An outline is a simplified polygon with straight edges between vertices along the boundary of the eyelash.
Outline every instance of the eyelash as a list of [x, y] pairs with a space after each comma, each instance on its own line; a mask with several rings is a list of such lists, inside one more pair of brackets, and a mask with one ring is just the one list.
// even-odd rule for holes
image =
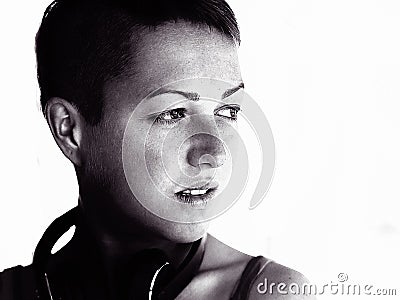
[[[174, 109], [167, 111], [165, 111], [159, 114], [153, 122], [162, 124], [169, 125], [173, 124], [179, 121], [183, 118], [185, 117], [181, 114], [185, 114], [187, 112], [185, 108], [176, 108], [178, 109]], [[238, 112], [242, 109], [238, 106], [224, 106], [220, 108], [214, 114], [218, 116], [226, 119], [231, 122], [236, 122], [237, 120], [237, 116]], [[231, 117], [216, 114], [219, 112], [224, 110], [228, 110], [229, 109], [230, 111]], [[163, 117], [167, 116], [171, 116], [172, 113], [181, 115], [179, 118], [173, 119], [174, 118], [168, 119], [163, 119]], [[234, 116], [232, 116], [233, 112]]]
[[176, 108], [178, 109], [174, 109], [167, 111], [165, 111], [159, 114], [156, 118], [154, 122], [168, 125], [175, 123], [180, 120], [183, 116], [181, 118], [177, 119], [164, 119], [162, 118], [168, 115], [172, 116], [170, 115], [173, 113], [184, 114], [186, 111], [186, 109], [184, 108]]
[[[215, 113], [217, 116], [222, 117], [228, 120], [228, 121], [235, 122], [237, 121], [237, 115], [240, 110], [241, 110], [240, 106], [230, 106], [226, 105], [218, 109]], [[216, 114], [221, 111], [223, 110], [230, 110], [230, 117], [221, 115]], [[233, 117], [232, 115], [233, 112]]]

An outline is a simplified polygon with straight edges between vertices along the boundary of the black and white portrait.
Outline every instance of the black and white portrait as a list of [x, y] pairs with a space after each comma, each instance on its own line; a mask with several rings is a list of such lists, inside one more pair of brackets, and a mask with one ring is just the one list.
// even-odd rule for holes
[[5, 3], [0, 4], [2, 106], [1, 113], [0, 300], [19, 299], [105, 299], [109, 300], [132, 299], [396, 299], [400, 294], [397, 271], [400, 267], [399, 176], [400, 88], [400, 3], [392, 0], [305, 1], [173, 0], [37, 0]]

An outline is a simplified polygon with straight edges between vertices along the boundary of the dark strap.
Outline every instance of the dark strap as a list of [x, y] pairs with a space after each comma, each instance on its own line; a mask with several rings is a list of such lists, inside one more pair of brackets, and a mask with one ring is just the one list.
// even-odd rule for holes
[[157, 298], [160, 300], [175, 299], [183, 290], [187, 286], [197, 273], [202, 262], [203, 261], [206, 238], [206, 235], [200, 240], [196, 241], [191, 248], [189, 254], [188, 254], [178, 270], [176, 276], [172, 280], [162, 291]]
[[[50, 300], [50, 296], [48, 292], [47, 281], [45, 275], [45, 271], [48, 259], [51, 255], [51, 250], [56, 242], [71, 226], [75, 225], [78, 218], [78, 208], [76, 207], [55, 220], [47, 229], [39, 242], [34, 254], [33, 264], [35, 275], [37, 279], [37, 287], [41, 296], [40, 300]], [[205, 235], [203, 238], [193, 243], [188, 254], [174, 276], [165, 273], [169, 283], [160, 290], [158, 287], [156, 295], [158, 295], [157, 299], [164, 300], [175, 299], [179, 294], [193, 278], [197, 272], [203, 259], [206, 237]], [[154, 266], [156, 271], [160, 264], [156, 261]], [[143, 280], [139, 280], [138, 282], [143, 282]], [[139, 272], [138, 274], [144, 274]]]
[[249, 295], [252, 287], [259, 274], [263, 271], [267, 264], [271, 261], [266, 258], [262, 256], [258, 256], [252, 258], [248, 263], [245, 268], [238, 283], [236, 288], [232, 294], [230, 300], [245, 300], [249, 299]]
[[50, 257], [52, 248], [59, 238], [75, 224], [78, 216], [78, 208], [76, 207], [54, 220], [51, 224], [45, 231], [37, 246], [35, 250], [32, 264], [34, 269], [36, 281], [37, 281], [37, 288], [41, 296], [41, 300], [50, 300], [50, 296], [48, 290], [47, 284], [47, 280], [45, 276], [45, 272], [47, 261]]

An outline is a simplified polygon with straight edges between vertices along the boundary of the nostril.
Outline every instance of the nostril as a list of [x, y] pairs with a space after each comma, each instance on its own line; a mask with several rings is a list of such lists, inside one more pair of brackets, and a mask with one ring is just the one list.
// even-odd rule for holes
[[204, 154], [200, 157], [198, 165], [200, 166], [203, 165], [208, 165], [213, 168], [216, 168], [223, 164], [222, 159], [224, 158], [218, 159], [218, 157], [214, 157], [213, 155], [208, 154]]
[[223, 165], [226, 159], [226, 154], [223, 145], [213, 150], [209, 148], [193, 148], [189, 150], [187, 157], [188, 163], [194, 167], [198, 167], [206, 165], [210, 166], [211, 168], [215, 168], [219, 167]]

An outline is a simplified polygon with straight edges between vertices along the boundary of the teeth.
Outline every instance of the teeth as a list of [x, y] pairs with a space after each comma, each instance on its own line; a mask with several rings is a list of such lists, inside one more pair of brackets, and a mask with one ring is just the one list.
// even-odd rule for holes
[[196, 189], [192, 189], [194, 190], [188, 190], [182, 191], [183, 194], [198, 195], [202, 195], [206, 193], [208, 191], [206, 190], [201, 189], [203, 190]]

